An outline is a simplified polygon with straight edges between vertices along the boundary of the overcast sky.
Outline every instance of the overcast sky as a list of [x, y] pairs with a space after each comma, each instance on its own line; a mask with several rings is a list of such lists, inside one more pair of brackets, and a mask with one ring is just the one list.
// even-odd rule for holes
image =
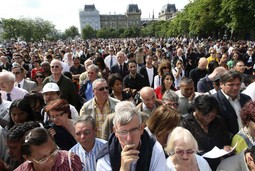
[[162, 7], [168, 3], [175, 4], [177, 9], [179, 10], [183, 9], [188, 2], [188, 0], [70, 0], [10, 0], [2, 0], [0, 7], [0, 18], [14, 18], [18, 19], [23, 17], [26, 18], [34, 18], [39, 17], [52, 22], [56, 26], [55, 28], [61, 31], [63, 31], [73, 25], [80, 28], [79, 19], [79, 11], [84, 9], [84, 4], [94, 4], [100, 14], [124, 14], [127, 8], [128, 4], [138, 4], [138, 6], [142, 12], [142, 18], [147, 18], [152, 17], [153, 9], [155, 18], [157, 18], [158, 14]]

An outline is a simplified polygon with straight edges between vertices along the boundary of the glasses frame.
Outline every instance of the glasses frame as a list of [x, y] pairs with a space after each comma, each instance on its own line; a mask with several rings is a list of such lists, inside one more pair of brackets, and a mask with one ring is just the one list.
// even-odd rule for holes
[[49, 114], [49, 119], [51, 120], [55, 119], [54, 120], [63, 116], [66, 112], [65, 111], [61, 113], [54, 116], [50, 116]]
[[57, 65], [53, 66], [55, 65], [51, 66], [52, 69], [55, 68], [57, 69], [61, 67]]
[[93, 130], [83, 130], [85, 131], [80, 131], [76, 133], [75, 134], [75, 135], [80, 137], [82, 134], [86, 136], [90, 135], [92, 131]]
[[105, 87], [97, 88], [96, 90], [102, 91], [107, 90], [109, 90], [109, 87], [107, 86]]
[[137, 127], [133, 128], [129, 130], [116, 131], [117, 135], [118, 134], [120, 135], [118, 136], [125, 137], [129, 134], [128, 133], [131, 135], [133, 135], [139, 132], [141, 128], [141, 125], [140, 125]]
[[190, 155], [194, 153], [195, 153], [195, 151], [191, 149], [187, 149], [189, 150], [176, 150], [174, 153], [178, 155], [184, 155], [185, 154]]
[[38, 160], [34, 159], [30, 154], [31, 159], [38, 164], [43, 164], [49, 160], [49, 159], [57, 154], [58, 154], [59, 150], [58, 146], [50, 155], [42, 159]]

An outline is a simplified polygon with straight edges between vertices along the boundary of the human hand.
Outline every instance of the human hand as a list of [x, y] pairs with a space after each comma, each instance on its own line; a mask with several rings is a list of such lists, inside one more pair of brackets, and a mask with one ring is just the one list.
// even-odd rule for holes
[[232, 147], [228, 145], [227, 145], [223, 147], [224, 150], [228, 152], [232, 150]]
[[195, 91], [193, 91], [193, 92], [189, 98], [188, 99], [189, 103], [192, 103], [195, 96]]
[[127, 146], [126, 144], [122, 150], [121, 155], [121, 164], [120, 171], [129, 171], [130, 169], [131, 162], [132, 163], [137, 162], [137, 161], [139, 158], [138, 154], [139, 156], [140, 151], [139, 151], [135, 149], [134, 150], [135, 144], [128, 144]]
[[48, 130], [50, 135], [53, 137], [56, 135], [56, 130], [55, 132], [54, 128], [49, 128]]

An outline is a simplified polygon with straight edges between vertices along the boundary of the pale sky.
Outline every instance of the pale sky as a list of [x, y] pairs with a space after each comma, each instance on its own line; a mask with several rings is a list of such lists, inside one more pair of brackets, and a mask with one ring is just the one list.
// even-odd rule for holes
[[52, 22], [57, 30], [63, 31], [73, 25], [80, 28], [79, 19], [79, 11], [84, 9], [84, 4], [94, 4], [96, 8], [100, 14], [125, 14], [128, 4], [138, 4], [138, 8], [142, 10], [142, 18], [147, 18], [152, 17], [153, 9], [155, 18], [157, 18], [160, 11], [162, 7], [168, 3], [175, 4], [177, 9], [179, 10], [183, 9], [185, 5], [190, 1], [186, 0], [70, 0], [9, 0], [2, 0], [0, 7], [0, 18], [14, 18], [18, 19], [23, 18], [33, 18], [39, 17]]

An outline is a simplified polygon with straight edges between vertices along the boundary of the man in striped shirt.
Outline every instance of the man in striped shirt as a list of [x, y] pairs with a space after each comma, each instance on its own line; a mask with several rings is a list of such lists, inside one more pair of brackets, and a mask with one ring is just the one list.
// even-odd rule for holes
[[101, 139], [96, 138], [96, 124], [95, 119], [91, 116], [83, 116], [81, 117], [76, 119], [74, 123], [75, 133], [75, 137], [78, 143], [73, 147], [69, 150], [72, 152], [78, 155], [80, 158], [83, 164], [83, 171], [96, 171], [96, 155], [106, 141]]

